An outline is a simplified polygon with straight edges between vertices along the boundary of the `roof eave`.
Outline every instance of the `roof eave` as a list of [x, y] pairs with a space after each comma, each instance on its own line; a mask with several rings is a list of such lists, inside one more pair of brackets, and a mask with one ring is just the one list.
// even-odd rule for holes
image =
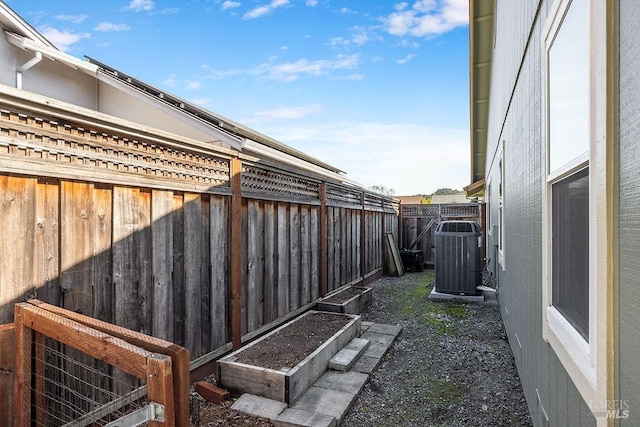
[[28, 38], [41, 45], [53, 49], [58, 50], [55, 45], [54, 45], [24, 20], [5, 3], [0, 0], [0, 19], [4, 27], [15, 33]]
[[490, 84], [491, 76], [491, 65], [494, 37], [494, 2], [483, 0], [470, 0], [470, 28], [469, 32], [470, 42], [470, 125], [470, 174], [471, 184], [467, 188], [471, 187], [475, 189], [474, 184], [481, 182], [484, 187], [486, 163]]

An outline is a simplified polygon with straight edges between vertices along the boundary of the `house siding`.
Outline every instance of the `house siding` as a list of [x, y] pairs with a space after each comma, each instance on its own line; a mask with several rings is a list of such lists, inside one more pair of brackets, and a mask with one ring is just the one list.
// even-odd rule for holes
[[487, 148], [487, 171], [489, 218], [488, 229], [498, 225], [498, 189], [501, 178], [499, 164], [501, 154], [504, 172], [503, 197], [505, 270], [494, 261], [498, 259], [497, 246], [489, 245], [487, 255], [497, 273], [501, 311], [524, 391], [535, 425], [545, 425], [547, 417], [550, 425], [565, 426], [578, 425], [583, 426], [596, 425], [587, 404], [578, 391], [552, 349], [542, 338], [542, 195], [545, 153], [543, 144], [541, 56], [542, 29], [552, 1], [527, 1], [497, 0], [496, 5], [496, 33], [491, 82], [491, 96]]
[[630, 417], [625, 420], [621, 420], [620, 425], [637, 425], [640, 414], [640, 399], [638, 395], [640, 388], [640, 335], [638, 327], [640, 320], [640, 231], [640, 177], [638, 170], [640, 159], [640, 127], [639, 123], [640, 113], [640, 82], [637, 77], [640, 66], [640, 28], [637, 23], [640, 18], [640, 4], [635, 0], [622, 0], [619, 11], [620, 27], [619, 120], [619, 161], [620, 167], [619, 186], [620, 196], [619, 213], [619, 297], [615, 304], [618, 308], [619, 327], [616, 335], [618, 356], [616, 376], [619, 380], [616, 385], [616, 399], [624, 401], [629, 405]]
[[[94, 76], [75, 70], [68, 66], [44, 57], [41, 61], [23, 73], [22, 84], [22, 89], [87, 108], [96, 109], [96, 84]], [[13, 87], [17, 85], [16, 69], [30, 60], [35, 56], [33, 52], [21, 50], [4, 41], [4, 35], [0, 46], [0, 83]]]
[[[172, 115], [159, 109], [155, 103], [146, 103], [130, 94], [120, 89], [103, 82], [98, 82], [98, 96], [99, 100], [97, 109], [104, 113], [136, 122], [186, 137], [202, 141], [210, 142], [212, 138], [210, 134], [196, 128], [191, 124], [178, 117]], [[224, 145], [217, 141], [215, 145], [230, 148], [228, 145]]]

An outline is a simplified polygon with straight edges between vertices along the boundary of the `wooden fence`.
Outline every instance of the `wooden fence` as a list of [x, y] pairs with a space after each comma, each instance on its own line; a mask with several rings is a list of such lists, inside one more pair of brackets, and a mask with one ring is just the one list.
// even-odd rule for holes
[[238, 348], [244, 340], [301, 309], [329, 291], [345, 285], [377, 277], [384, 267], [382, 239], [386, 231], [397, 233], [397, 207], [391, 199], [272, 162], [162, 132], [140, 129], [135, 124], [69, 105], [44, 103], [0, 92], [0, 221], [4, 228], [0, 238], [0, 324], [13, 320], [13, 304], [31, 296], [72, 311], [183, 345], [194, 359], [231, 344]]
[[435, 231], [437, 226], [441, 221], [450, 220], [466, 220], [478, 222], [483, 228], [484, 234], [484, 204], [478, 203], [470, 203], [468, 204], [408, 204], [400, 206], [400, 213], [399, 248], [406, 249], [422, 250], [425, 264], [435, 265], [434, 245], [435, 241]]
[[162, 421], [149, 421], [148, 425], [189, 426], [189, 352], [183, 347], [35, 300], [15, 305], [15, 323], [0, 328], [0, 343], [2, 350], [13, 357], [12, 363], [6, 365], [6, 373], [15, 378], [14, 387], [0, 387], [2, 402], [7, 403], [6, 414], [14, 425], [75, 425], [79, 426], [102, 425], [154, 404], [162, 405]]

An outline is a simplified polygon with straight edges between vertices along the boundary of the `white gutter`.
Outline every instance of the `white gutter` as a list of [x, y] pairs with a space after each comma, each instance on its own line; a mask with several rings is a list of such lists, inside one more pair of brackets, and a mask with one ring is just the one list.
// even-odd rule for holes
[[6, 40], [11, 44], [23, 50], [31, 51], [51, 60], [60, 62], [75, 69], [78, 69], [92, 75], [97, 75], [98, 66], [79, 59], [54, 48], [41, 44], [30, 39], [5, 30]]
[[30, 60], [21, 66], [17, 68], [16, 73], [16, 89], [22, 89], [22, 74], [37, 64], [42, 60], [42, 54], [39, 52], [35, 52], [34, 57]]

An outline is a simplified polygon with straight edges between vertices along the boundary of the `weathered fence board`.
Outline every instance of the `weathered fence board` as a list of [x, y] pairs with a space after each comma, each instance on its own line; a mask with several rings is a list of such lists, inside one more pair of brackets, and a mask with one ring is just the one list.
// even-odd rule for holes
[[277, 294], [278, 306], [278, 317], [282, 317], [288, 312], [289, 302], [289, 259], [288, 217], [287, 207], [285, 203], [279, 203], [277, 206], [277, 240], [278, 244], [277, 257], [277, 266], [278, 276], [277, 284], [278, 290]]
[[172, 279], [174, 304], [173, 308], [174, 328], [174, 339], [176, 343], [184, 343], [185, 315], [185, 301], [184, 248], [184, 199], [182, 193], [174, 193], [173, 200], [173, 213], [172, 217], [173, 229], [173, 246]]
[[114, 213], [113, 228], [113, 273], [115, 289], [115, 323], [126, 328], [143, 333], [150, 332], [151, 307], [150, 303], [151, 275], [150, 260], [151, 239], [150, 226], [150, 192], [128, 187], [114, 187], [113, 204]]
[[264, 324], [264, 283], [263, 279], [264, 265], [264, 248], [265, 244], [264, 235], [264, 212], [258, 200], [249, 200], [247, 205], [248, 215], [247, 260], [246, 266], [247, 270], [246, 293], [247, 291], [247, 307], [251, 307], [248, 311], [248, 331], [253, 331]]
[[[35, 287], [32, 281], [33, 267], [33, 225], [35, 221], [36, 192], [37, 180], [30, 178], [0, 175], [0, 223], [9, 227], [0, 234], [0, 274], [2, 278], [1, 286], [3, 295], [0, 307], [0, 323], [6, 323], [12, 321], [13, 315], [13, 303], [20, 301], [26, 294], [35, 292]], [[9, 255], [14, 253], [15, 257]]]
[[[59, 186], [57, 180], [47, 179], [38, 179], [36, 191], [36, 213], [34, 258], [33, 283], [37, 290], [38, 296], [47, 300], [56, 305], [61, 305], [61, 291], [59, 279], [60, 256], [59, 251]], [[101, 301], [100, 295], [96, 295], [96, 300]]]
[[300, 285], [300, 305], [302, 306], [310, 302], [310, 282], [311, 278], [310, 263], [311, 250], [310, 246], [310, 208], [307, 206], [301, 206], [300, 213]]
[[229, 207], [227, 196], [210, 196], [210, 216], [211, 220], [210, 231], [211, 266], [211, 314], [210, 318], [211, 348], [216, 349], [229, 342], [228, 303], [229, 294], [228, 267], [228, 241], [229, 231], [228, 227]]
[[299, 236], [300, 230], [299, 204], [290, 204], [289, 211], [290, 216], [289, 217], [289, 265], [290, 269], [289, 274], [289, 304], [288, 311], [293, 311], [300, 306], [300, 234]]
[[276, 212], [274, 202], [270, 201], [265, 201], [264, 206], [264, 241], [265, 245], [264, 254], [264, 274], [263, 278], [264, 284], [264, 319], [265, 323], [269, 323], [277, 319], [278, 315], [277, 298], [276, 253]]
[[198, 235], [201, 242], [200, 261], [200, 277], [199, 281], [201, 298], [200, 305], [195, 308], [200, 310], [200, 322], [198, 328], [200, 332], [201, 346], [201, 355], [207, 353], [212, 349], [211, 344], [210, 329], [209, 331], [210, 322], [209, 315], [211, 311], [211, 275], [210, 271], [211, 265], [210, 225], [211, 224], [210, 209], [210, 195], [206, 194], [201, 194], [202, 222]]
[[153, 305], [154, 309], [152, 322], [153, 330], [153, 336], [170, 341], [174, 340], [174, 324], [173, 317], [167, 313], [174, 313], [173, 283], [172, 279], [173, 263], [169, 261], [173, 259], [173, 239], [174, 235], [173, 224], [174, 195], [172, 191], [152, 190], [152, 241], [153, 245], [152, 262], [153, 286]]
[[334, 209], [327, 206], [327, 236], [326, 240], [327, 250], [327, 293], [335, 289], [335, 261], [336, 257], [335, 252], [336, 241]]
[[200, 194], [185, 193], [184, 198], [184, 260], [185, 282], [185, 321], [184, 344], [193, 356], [198, 358], [202, 353], [202, 344], [200, 332], [201, 326], [201, 311], [200, 306], [202, 298], [201, 285], [201, 263], [202, 239], [203, 209]]

